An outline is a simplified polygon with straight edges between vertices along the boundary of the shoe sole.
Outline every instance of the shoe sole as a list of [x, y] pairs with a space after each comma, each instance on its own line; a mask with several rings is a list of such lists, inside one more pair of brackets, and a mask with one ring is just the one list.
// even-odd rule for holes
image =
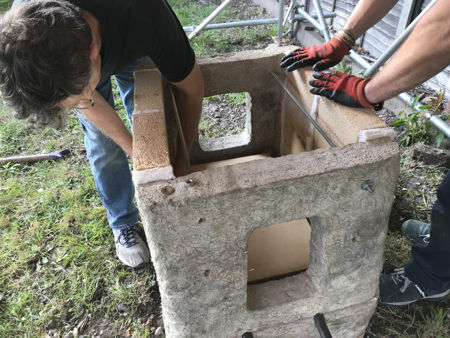
[[446, 291], [441, 293], [411, 301], [406, 302], [386, 303], [388, 302], [384, 303], [379, 302], [378, 304], [380, 305], [399, 306], [404, 306], [418, 302], [437, 302], [445, 299], [448, 295], [450, 291], [450, 289]]

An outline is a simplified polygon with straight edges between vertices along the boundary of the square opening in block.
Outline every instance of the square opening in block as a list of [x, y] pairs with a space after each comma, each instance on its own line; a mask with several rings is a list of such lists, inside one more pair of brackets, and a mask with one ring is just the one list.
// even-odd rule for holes
[[251, 137], [251, 98], [249, 93], [242, 92], [240, 93], [230, 93], [211, 96], [203, 98], [203, 107], [198, 129], [198, 135], [200, 148], [204, 151], [213, 151], [243, 146], [249, 144]]
[[310, 244], [311, 226], [306, 218], [255, 229], [249, 237], [247, 244], [248, 272], [248, 283], [262, 282], [267, 280], [280, 278], [298, 273], [307, 269], [309, 265]]

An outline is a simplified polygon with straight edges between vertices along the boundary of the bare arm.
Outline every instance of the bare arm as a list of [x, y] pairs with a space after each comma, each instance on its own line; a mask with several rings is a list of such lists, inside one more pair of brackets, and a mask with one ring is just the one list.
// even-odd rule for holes
[[[188, 152], [190, 152], [192, 145], [197, 136], [198, 126], [199, 121], [202, 108], [202, 101], [204, 94], [204, 89], [203, 78], [197, 63], [195, 63], [194, 67], [190, 74], [183, 80], [179, 82], [173, 83], [174, 89], [174, 93], [177, 105], [179, 115], [182, 126]], [[175, 167], [175, 172], [177, 176], [185, 174], [187, 169], [182, 155], [181, 154], [181, 143], [178, 144], [179, 154]]]
[[357, 38], [362, 35], [365, 31], [371, 27], [384, 17], [393, 7], [399, 0], [360, 0], [352, 13], [350, 17], [345, 24], [344, 29], [349, 29], [353, 34], [355, 38]]
[[117, 144], [132, 158], [132, 137], [125, 125], [123, 123], [121, 119], [115, 111], [96, 90], [93, 94], [95, 102], [94, 106], [88, 109], [79, 110], [82, 114], [100, 130]]
[[450, 12], [450, 2], [447, 0], [439, 0], [422, 18], [398, 52], [365, 87], [365, 95], [368, 101], [374, 103], [383, 101], [416, 86], [441, 71], [450, 64], [450, 24], [449, 20]]

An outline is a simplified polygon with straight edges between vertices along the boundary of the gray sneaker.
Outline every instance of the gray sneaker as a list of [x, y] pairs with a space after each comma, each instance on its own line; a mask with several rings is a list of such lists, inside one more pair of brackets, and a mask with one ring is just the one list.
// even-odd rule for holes
[[394, 270], [394, 272], [390, 274], [380, 276], [379, 287], [380, 292], [378, 301], [380, 305], [403, 306], [420, 301], [424, 301], [433, 302], [445, 299], [449, 295], [449, 290], [430, 290], [420, 287], [409, 279], [405, 274], [404, 268], [399, 268]]
[[150, 255], [149, 250], [147, 245], [138, 231], [135, 225], [134, 225], [124, 229], [113, 229], [113, 231], [116, 247], [116, 252], [118, 257], [122, 262], [124, 264], [133, 268], [137, 268], [149, 263], [150, 259]]
[[408, 220], [402, 224], [402, 232], [412, 244], [428, 244], [430, 236], [430, 224], [415, 220]]

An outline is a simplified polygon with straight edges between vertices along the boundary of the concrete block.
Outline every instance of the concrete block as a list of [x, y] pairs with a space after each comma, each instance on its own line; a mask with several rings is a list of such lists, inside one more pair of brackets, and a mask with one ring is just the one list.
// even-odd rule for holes
[[[399, 166], [398, 146], [382, 133], [375, 133], [365, 142], [358, 142], [361, 131], [387, 128], [372, 112], [338, 107], [325, 99], [319, 102], [311, 96], [305, 83], [309, 70], [289, 76], [279, 69], [279, 59], [294, 46], [233, 54], [199, 61], [205, 78], [206, 95], [246, 91], [251, 95], [250, 143], [213, 152], [195, 148], [190, 156], [194, 163], [204, 166], [187, 176], [136, 184], [136, 195], [160, 289], [165, 330], [168, 337], [239, 337], [246, 332], [252, 332], [255, 337], [305, 337], [318, 336], [313, 319], [316, 312], [324, 313], [332, 335], [338, 337], [361, 337], [376, 306], [379, 276], [383, 261], [383, 249]], [[288, 104], [288, 99], [269, 73], [274, 72], [292, 88], [303, 105], [307, 106], [316, 101], [315, 114], [318, 123], [339, 147], [331, 148], [317, 137], [301, 114]], [[289, 258], [294, 258], [293, 273], [280, 277], [286, 270], [277, 271], [271, 280], [251, 275], [252, 262], [273, 257], [279, 253], [286, 255], [273, 267], [289, 266]], [[279, 250], [281, 245], [263, 244], [273, 236], [287, 241], [294, 237], [287, 233], [296, 229], [285, 226], [306, 219], [310, 225], [297, 233], [305, 245], [297, 251]], [[172, 130], [167, 128], [166, 161], [176, 151], [171, 144]], [[163, 100], [167, 122], [172, 119], [170, 101]], [[152, 133], [151, 125], [141, 129], [135, 126], [134, 133]], [[371, 181], [372, 193], [362, 189], [361, 183]], [[275, 235], [259, 236], [261, 231], [275, 231]], [[306, 255], [306, 269], [297, 268]], [[256, 155], [257, 160], [241, 159], [250, 155]], [[167, 165], [165, 161], [156, 161], [157, 165]], [[224, 160], [228, 161], [217, 164], [204, 164]], [[149, 147], [144, 142], [135, 147]], [[153, 162], [148, 161], [148, 168], [153, 168]], [[263, 282], [247, 283], [262, 278]], [[188, 177], [192, 183], [186, 184]]]
[[170, 162], [165, 115], [165, 109], [163, 95], [163, 86], [161, 76], [158, 70], [143, 70], [135, 73], [135, 108], [133, 116], [133, 163], [134, 169], [133, 174], [133, 178], [136, 183], [145, 183], [149, 181], [174, 178], [173, 169]]

